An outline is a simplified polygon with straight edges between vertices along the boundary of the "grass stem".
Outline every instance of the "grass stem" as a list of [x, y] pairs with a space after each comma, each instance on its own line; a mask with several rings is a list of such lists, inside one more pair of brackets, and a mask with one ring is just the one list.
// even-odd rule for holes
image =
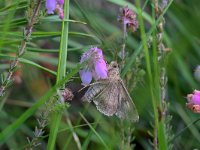
[[[57, 83], [65, 77], [66, 73], [66, 67], [67, 57], [68, 39], [68, 28], [69, 24], [68, 21], [63, 21], [62, 24], [62, 28], [60, 44], [60, 48], [58, 64], [57, 75], [57, 79], [56, 81]], [[53, 150], [55, 147], [56, 140], [58, 129], [59, 128], [62, 115], [61, 113], [54, 113], [56, 114], [52, 114], [50, 129], [50, 133], [48, 141], [47, 149], [49, 150]], [[64, 20], [69, 20], [69, 0], [65, 0], [64, 7], [64, 11], [65, 17], [64, 15]]]

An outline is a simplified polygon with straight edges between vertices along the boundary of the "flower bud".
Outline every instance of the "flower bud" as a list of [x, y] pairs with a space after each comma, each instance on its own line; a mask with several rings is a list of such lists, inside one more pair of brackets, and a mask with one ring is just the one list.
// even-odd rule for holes
[[193, 94], [188, 94], [187, 97], [188, 103], [186, 103], [186, 106], [190, 109], [195, 113], [200, 113], [200, 91], [196, 90], [194, 90]]

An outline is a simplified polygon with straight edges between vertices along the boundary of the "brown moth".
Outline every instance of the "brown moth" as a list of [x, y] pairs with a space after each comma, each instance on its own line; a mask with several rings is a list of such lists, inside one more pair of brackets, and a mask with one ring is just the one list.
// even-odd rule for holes
[[121, 119], [125, 119], [130, 120], [135, 122], [139, 120], [139, 116], [135, 106], [121, 78], [120, 77], [118, 64], [116, 62], [112, 61], [108, 66], [108, 77], [109, 78], [100, 80], [90, 85], [90, 86], [85, 94], [82, 98], [83, 101], [85, 101], [89, 102], [93, 101], [99, 111], [104, 114], [108, 116], [113, 116], [114, 114], [117, 116]]

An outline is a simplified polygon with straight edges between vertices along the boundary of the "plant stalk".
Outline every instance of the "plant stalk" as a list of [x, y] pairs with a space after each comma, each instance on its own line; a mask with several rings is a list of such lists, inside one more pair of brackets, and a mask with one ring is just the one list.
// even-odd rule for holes
[[[164, 137], [165, 137], [164, 127], [164, 123], [163, 120], [159, 120], [159, 98], [156, 93], [158, 88], [156, 83], [156, 85], [155, 85], [152, 72], [151, 66], [151, 62], [149, 53], [148, 49], [147, 36], [146, 36], [144, 24], [142, 15], [142, 11], [140, 5], [140, 1], [138, 0], [136, 0], [136, 5], [138, 8], [138, 13], [139, 23], [141, 35], [144, 51], [145, 58], [146, 62], [147, 72], [149, 79], [150, 90], [151, 98], [154, 114], [155, 125], [155, 129], [154, 129], [156, 133], [154, 133], [154, 139], [156, 139], [156, 140], [153, 141], [157, 143], [155, 143], [154, 143], [156, 147], [154, 148], [156, 149], [160, 149], [164, 150], [167, 149], [166, 140]], [[157, 142], [157, 138], [158, 138], [158, 142]], [[156, 81], [158, 79], [157, 77]]]
[[[58, 64], [57, 75], [56, 83], [60, 82], [60, 80], [61, 80], [65, 77], [66, 73], [67, 54], [68, 46], [68, 28], [69, 24], [67, 20], [69, 20], [69, 0], [65, 0], [64, 5], [64, 15], [65, 13], [64, 19], [62, 22], [62, 30], [60, 44], [60, 48]], [[55, 146], [56, 140], [57, 135], [60, 124], [61, 119], [62, 115], [61, 113], [53, 113], [51, 117], [50, 133], [48, 141], [47, 149], [50, 150], [54, 150]], [[64, 89], [64, 84], [63, 87]]]

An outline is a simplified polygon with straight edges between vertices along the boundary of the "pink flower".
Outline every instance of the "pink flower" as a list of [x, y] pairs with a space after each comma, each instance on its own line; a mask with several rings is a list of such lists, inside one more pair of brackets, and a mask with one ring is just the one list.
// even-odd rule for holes
[[200, 113], [200, 91], [196, 90], [194, 90], [193, 94], [188, 94], [187, 97], [188, 103], [186, 103], [186, 106], [194, 112], [196, 113]]
[[64, 99], [64, 101], [71, 101], [74, 97], [73, 92], [70, 90], [72, 89], [66, 88], [63, 90], [61, 90], [61, 94]]
[[85, 61], [90, 61], [90, 63], [95, 62], [100, 59], [103, 59], [103, 55], [102, 50], [96, 47], [93, 47], [91, 48], [86, 52], [82, 55], [80, 62], [83, 63]]
[[123, 23], [121, 24], [124, 24], [134, 32], [138, 27], [138, 22], [136, 18], [136, 13], [132, 11], [132, 10], [127, 7], [129, 6], [127, 6], [125, 7], [120, 10], [121, 14], [120, 13], [119, 21]]
[[96, 80], [104, 79], [107, 78], [107, 72], [108, 72], [106, 63], [103, 57], [103, 55], [102, 50], [96, 47], [93, 47], [88, 50], [88, 51], [83, 54], [81, 58], [80, 63], [82, 63], [86, 62], [88, 64], [83, 69], [79, 71], [81, 79], [83, 84], [86, 85], [90, 84], [92, 80], [92, 77]]
[[46, 0], [46, 5], [47, 13], [50, 14], [54, 14], [54, 10], [56, 9], [56, 0]]
[[106, 79], [107, 77], [107, 72], [108, 72], [106, 63], [105, 62], [103, 59], [98, 60], [95, 64], [95, 70], [96, 76], [95, 74], [95, 79], [99, 80], [100, 79]]
[[64, 14], [63, 5], [58, 5], [57, 3], [56, 10], [57, 14], [58, 14], [60, 19], [63, 20], [64, 18]]
[[58, 4], [63, 5], [64, 4], [64, 0], [57, 0]]
[[80, 70], [80, 73], [79, 71], [81, 79], [83, 83], [83, 85], [87, 85], [90, 84], [91, 80], [92, 82], [92, 72], [88, 70], [84, 69], [85, 70]]
[[50, 14], [54, 14], [54, 12], [58, 12], [56, 13], [59, 14], [60, 19], [64, 19], [64, 13], [63, 8], [64, 0], [46, 0], [46, 5], [47, 13]]

